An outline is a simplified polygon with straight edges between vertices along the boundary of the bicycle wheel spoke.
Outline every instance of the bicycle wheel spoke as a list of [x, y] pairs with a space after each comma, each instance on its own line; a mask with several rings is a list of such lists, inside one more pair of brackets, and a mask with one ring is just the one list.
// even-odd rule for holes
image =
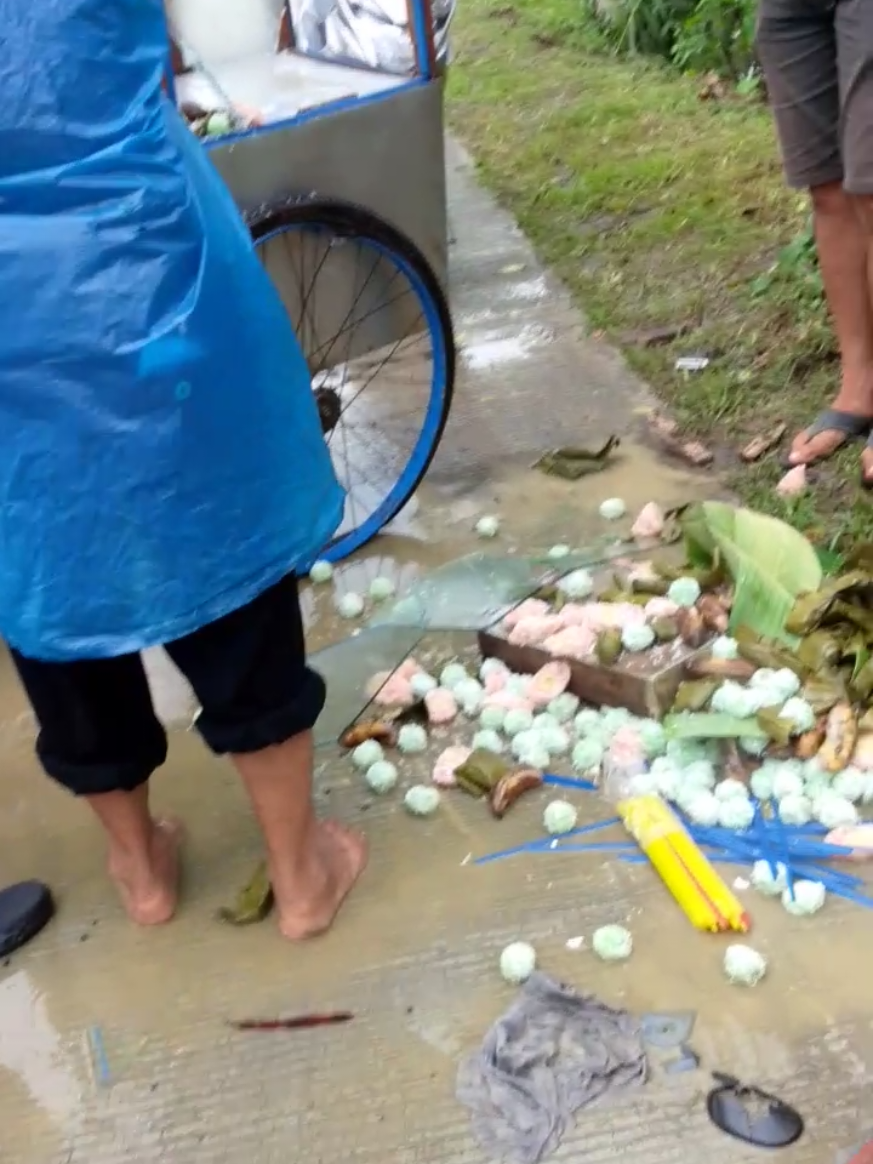
[[[367, 212], [326, 204], [323, 221], [307, 207], [290, 206], [273, 227], [268, 214], [261, 219], [264, 263], [283, 299], [307, 360], [334, 469], [348, 496], [342, 524], [327, 553], [337, 559], [367, 541], [398, 513], [410, 498], [438, 442], [451, 392], [454, 352], [444, 301], [424, 259], [407, 241]], [[356, 215], [364, 228], [355, 234]]]

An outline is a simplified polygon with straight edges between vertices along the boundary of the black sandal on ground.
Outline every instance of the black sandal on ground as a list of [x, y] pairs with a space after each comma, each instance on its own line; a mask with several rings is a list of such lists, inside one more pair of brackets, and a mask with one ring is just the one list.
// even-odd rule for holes
[[792, 461], [788, 455], [782, 463], [785, 469], [794, 468], [801, 464], [809, 466], [827, 459], [850, 441], [860, 439], [869, 435], [873, 426], [873, 418], [861, 416], [836, 409], [827, 409], [822, 411], [802, 434], [805, 440], [809, 441], [826, 432], [833, 432], [843, 438], [838, 445], [825, 454], [812, 458], [808, 461]]

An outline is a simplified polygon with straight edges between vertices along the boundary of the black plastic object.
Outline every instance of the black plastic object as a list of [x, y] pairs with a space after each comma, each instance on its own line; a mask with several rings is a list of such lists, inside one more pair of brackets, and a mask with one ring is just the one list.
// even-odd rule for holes
[[7, 956], [35, 937], [54, 916], [55, 906], [49, 887], [38, 881], [25, 881], [0, 890], [0, 957]]
[[786, 1147], [796, 1142], [804, 1132], [804, 1121], [798, 1112], [777, 1097], [756, 1087], [744, 1085], [732, 1076], [714, 1073], [713, 1077], [719, 1085], [710, 1092], [707, 1098], [707, 1110], [710, 1118], [716, 1126], [730, 1136], [757, 1147], [770, 1148]]

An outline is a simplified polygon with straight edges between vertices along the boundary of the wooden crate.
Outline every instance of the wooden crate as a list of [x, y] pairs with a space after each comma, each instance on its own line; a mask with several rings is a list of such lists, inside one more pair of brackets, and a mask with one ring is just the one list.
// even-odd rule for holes
[[[685, 667], [692, 658], [708, 652], [708, 644], [694, 650], [677, 641], [654, 648], [655, 654], [642, 654], [612, 666], [566, 659], [571, 669], [571, 678], [568, 690], [583, 702], [597, 706], [620, 706], [639, 716], [661, 718], [670, 710], [679, 686], [685, 676]], [[497, 658], [516, 673], [533, 674], [547, 663], [555, 661], [555, 656], [539, 648], [515, 645], [494, 631], [482, 631], [477, 635], [482, 656]]]

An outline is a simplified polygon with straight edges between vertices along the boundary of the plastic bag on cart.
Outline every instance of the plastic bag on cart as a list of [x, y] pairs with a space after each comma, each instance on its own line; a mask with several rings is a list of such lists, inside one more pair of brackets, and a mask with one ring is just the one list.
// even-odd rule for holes
[[[292, 13], [297, 47], [300, 51], [323, 58], [362, 64], [372, 68], [398, 74], [412, 74], [415, 64], [414, 47], [410, 28], [406, 0], [292, 0]], [[432, 5], [433, 29], [437, 62], [441, 67], [447, 63], [449, 54], [449, 26], [454, 13], [456, 0], [434, 0]]]
[[29, 657], [57, 660], [117, 655], [175, 639], [242, 606], [296, 566], [306, 567], [339, 525], [343, 501], [319, 424], [307, 367], [284, 310], [230, 197], [203, 150], [160, 90], [168, 50], [162, 0], [107, 5], [105, 0], [47, 0], [19, 6], [4, 28], [6, 58], [32, 66], [0, 68], [0, 429], [0, 635]]

